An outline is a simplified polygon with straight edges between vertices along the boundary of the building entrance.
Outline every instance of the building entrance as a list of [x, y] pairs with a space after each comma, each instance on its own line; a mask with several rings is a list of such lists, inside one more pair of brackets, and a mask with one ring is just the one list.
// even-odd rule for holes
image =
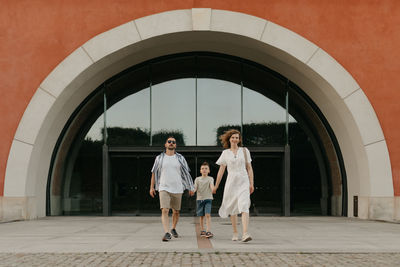
[[[344, 215], [346, 206], [345, 174], [335, 136], [318, 108], [297, 86], [282, 76], [264, 67], [242, 59], [214, 53], [195, 52], [158, 58], [130, 68], [108, 80], [83, 102], [65, 127], [56, 149], [48, 190], [48, 215], [144, 215], [159, 214], [159, 201], [149, 197], [150, 171], [155, 158], [162, 150], [166, 138], [171, 135], [176, 138], [179, 152], [185, 156], [190, 166], [193, 178], [199, 175], [199, 165], [206, 160], [211, 164], [211, 175], [216, 178], [218, 166], [214, 164], [222, 150], [218, 137], [229, 129], [237, 129], [242, 133], [243, 143], [251, 152], [255, 177], [255, 191], [251, 197], [252, 202], [251, 211], [252, 215]], [[194, 215], [195, 199], [185, 195], [181, 213]], [[215, 197], [213, 213], [217, 213], [223, 192], [222, 187]]]
[[[159, 152], [149, 152], [148, 150], [132, 149], [124, 150], [113, 148], [110, 153], [110, 206], [112, 215], [160, 215], [158, 197], [154, 198], [149, 197], [150, 172], [155, 158]], [[285, 178], [284, 161], [284, 151], [279, 148], [260, 148], [251, 152], [254, 174], [257, 180], [254, 193], [251, 198], [252, 205], [250, 209], [251, 215], [282, 215], [285, 207], [282, 205], [284, 197], [282, 187]], [[193, 179], [200, 175], [199, 171], [201, 163], [207, 161], [210, 165], [211, 175], [215, 180], [219, 166], [215, 164], [221, 153], [221, 148], [203, 148], [197, 150], [194, 148], [184, 148], [178, 151], [184, 155], [190, 168]], [[195, 215], [195, 208], [196, 204], [195, 197], [190, 197], [186, 191], [182, 199], [182, 207], [181, 214], [186, 215]], [[223, 190], [227, 173], [225, 173], [220, 188], [214, 197], [212, 213], [216, 215], [219, 207], [222, 201], [223, 194]]]

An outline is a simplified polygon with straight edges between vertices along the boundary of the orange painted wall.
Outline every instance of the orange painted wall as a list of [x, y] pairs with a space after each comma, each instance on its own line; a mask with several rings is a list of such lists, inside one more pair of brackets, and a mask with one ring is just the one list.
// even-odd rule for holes
[[0, 172], [0, 195], [3, 195], [5, 171], [8, 156], [13, 138], [19, 122], [32, 96], [42, 81], [61, 61], [78, 47], [96, 35], [131, 20], [148, 15], [170, 10], [204, 7], [241, 12], [267, 19], [291, 30], [310, 40], [330, 54], [350, 72], [365, 92], [376, 112], [382, 126], [389, 149], [392, 167], [395, 195], [400, 196], [400, 128], [399, 123], [400, 106], [397, 99], [400, 95], [400, 1], [396, 0], [258, 0], [136, 0], [68, 0], [63, 1], [35, 0], [0, 0]]

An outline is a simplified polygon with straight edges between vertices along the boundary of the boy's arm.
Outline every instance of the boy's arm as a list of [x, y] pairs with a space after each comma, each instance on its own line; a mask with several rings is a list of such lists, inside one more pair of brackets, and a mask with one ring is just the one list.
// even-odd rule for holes
[[193, 192], [196, 192], [198, 188], [198, 180], [196, 177], [194, 185], [194, 189]]
[[214, 187], [215, 189], [214, 184], [214, 179], [212, 179], [211, 178], [210, 182], [209, 186], [210, 184], [210, 188], [213, 192], [214, 191]]

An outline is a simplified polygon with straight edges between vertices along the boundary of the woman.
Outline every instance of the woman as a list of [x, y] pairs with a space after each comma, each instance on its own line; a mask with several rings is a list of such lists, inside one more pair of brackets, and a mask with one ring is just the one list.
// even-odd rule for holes
[[241, 214], [242, 218], [242, 241], [247, 242], [253, 239], [248, 232], [249, 217], [250, 195], [254, 192], [253, 171], [251, 161], [250, 153], [247, 149], [242, 147], [242, 139], [239, 131], [233, 129], [225, 132], [220, 138], [222, 144], [225, 149], [219, 158], [216, 163], [220, 165], [215, 186], [213, 193], [216, 193], [226, 168], [228, 168], [228, 174], [224, 190], [223, 199], [219, 212], [220, 217], [227, 218], [230, 214], [233, 230], [233, 234], [232, 241], [238, 241], [237, 221], [237, 214]]

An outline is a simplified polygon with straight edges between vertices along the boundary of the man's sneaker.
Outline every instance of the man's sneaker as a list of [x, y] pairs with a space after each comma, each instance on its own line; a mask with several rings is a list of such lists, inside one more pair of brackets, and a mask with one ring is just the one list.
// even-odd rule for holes
[[200, 236], [202, 237], [206, 237], [206, 230], [205, 232], [204, 230], [200, 232]]
[[213, 234], [211, 232], [207, 232], [206, 235], [207, 238], [209, 238], [213, 237]]
[[167, 234], [166, 232], [162, 239], [162, 241], [166, 242], [170, 240], [171, 240], [171, 234], [167, 232]]
[[252, 240], [252, 237], [247, 233], [245, 233], [242, 238], [242, 242], [247, 242]]
[[175, 229], [171, 229], [171, 233], [174, 238], [178, 238], [179, 235], [178, 234], [176, 230]]

